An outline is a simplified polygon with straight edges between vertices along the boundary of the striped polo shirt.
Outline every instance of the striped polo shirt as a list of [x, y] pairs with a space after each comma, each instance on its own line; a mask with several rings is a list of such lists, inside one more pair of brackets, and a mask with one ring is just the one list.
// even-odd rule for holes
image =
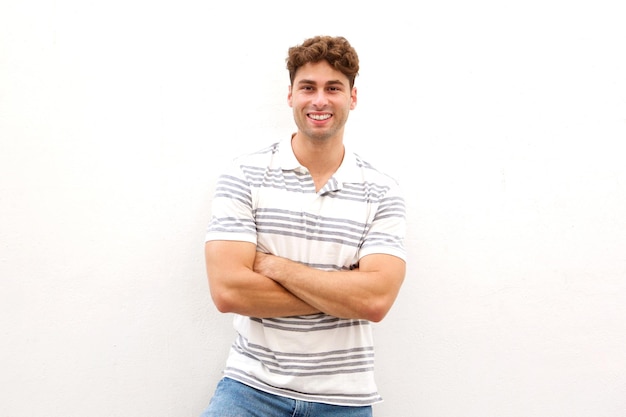
[[[389, 254], [404, 259], [405, 204], [397, 183], [364, 161], [357, 155], [346, 150], [341, 166], [322, 189], [316, 192], [313, 180], [307, 169], [298, 162], [292, 150], [290, 140], [284, 140], [259, 151], [236, 159], [229, 170], [217, 179], [206, 240], [234, 240], [254, 243], [260, 251], [287, 258], [321, 270], [347, 270], [356, 267], [363, 256], [375, 253]], [[381, 401], [374, 378], [374, 350], [371, 326], [367, 320], [343, 319], [323, 314], [263, 319], [234, 314], [234, 326], [238, 334], [229, 353], [224, 375], [265, 392], [300, 400], [347, 406], [365, 406]]]

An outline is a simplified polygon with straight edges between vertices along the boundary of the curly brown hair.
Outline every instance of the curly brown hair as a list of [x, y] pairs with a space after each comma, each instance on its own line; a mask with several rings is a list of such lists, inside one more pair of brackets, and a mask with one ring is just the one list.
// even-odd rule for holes
[[286, 63], [292, 85], [297, 71], [302, 66], [308, 63], [316, 63], [320, 61], [325, 60], [333, 67], [348, 77], [351, 89], [354, 85], [355, 79], [358, 74], [359, 68], [359, 60], [356, 51], [344, 37], [316, 36], [306, 40], [300, 45], [289, 48]]

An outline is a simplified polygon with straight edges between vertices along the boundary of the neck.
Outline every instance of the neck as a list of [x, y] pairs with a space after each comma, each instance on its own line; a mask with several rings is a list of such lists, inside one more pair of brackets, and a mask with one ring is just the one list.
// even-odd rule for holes
[[317, 140], [304, 137], [301, 133], [297, 133], [292, 136], [291, 146], [296, 157], [301, 164], [308, 169], [314, 180], [317, 189], [321, 188], [340, 166], [344, 156], [344, 145], [341, 137], [333, 140]]

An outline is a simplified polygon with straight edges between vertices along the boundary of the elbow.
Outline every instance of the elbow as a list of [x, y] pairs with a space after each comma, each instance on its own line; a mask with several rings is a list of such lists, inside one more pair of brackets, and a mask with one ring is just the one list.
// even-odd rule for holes
[[231, 313], [237, 311], [237, 306], [236, 299], [238, 298], [233, 295], [233, 291], [229, 291], [227, 288], [215, 286], [211, 286], [210, 291], [213, 302], [215, 306], [220, 313]]
[[237, 313], [241, 307], [242, 303], [242, 298], [240, 293], [232, 283], [232, 275], [227, 275], [217, 271], [211, 271], [207, 274], [211, 298], [216, 309], [221, 313]]
[[382, 321], [385, 318], [391, 307], [391, 303], [390, 303], [385, 300], [377, 300], [369, 303], [365, 306], [362, 314], [363, 318], [371, 322], [377, 323]]
[[375, 296], [368, 298], [367, 301], [361, 304], [362, 318], [371, 322], [377, 323], [382, 321], [388, 314], [396, 300], [398, 292], [396, 291], [392, 291], [383, 294], [379, 294]]
[[369, 321], [377, 323], [382, 321], [388, 314], [395, 302], [401, 285], [404, 278], [404, 274], [402, 274], [399, 279], [396, 285], [393, 286], [386, 291], [375, 294], [370, 297], [363, 307], [364, 318]]
[[231, 302], [224, 295], [220, 293], [216, 294], [215, 292], [211, 292], [211, 296], [214, 304], [217, 309], [220, 313], [227, 313], [232, 312], [233, 308]]
[[378, 323], [382, 321], [385, 317], [388, 311], [376, 310], [377, 311], [372, 311], [368, 313], [368, 315], [367, 320], [374, 323]]

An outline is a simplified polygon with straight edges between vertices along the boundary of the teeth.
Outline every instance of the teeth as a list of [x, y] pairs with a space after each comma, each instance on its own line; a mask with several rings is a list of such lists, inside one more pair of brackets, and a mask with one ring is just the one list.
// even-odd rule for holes
[[309, 118], [310, 117], [315, 120], [325, 120], [331, 117], [331, 115], [329, 114], [309, 114]]

